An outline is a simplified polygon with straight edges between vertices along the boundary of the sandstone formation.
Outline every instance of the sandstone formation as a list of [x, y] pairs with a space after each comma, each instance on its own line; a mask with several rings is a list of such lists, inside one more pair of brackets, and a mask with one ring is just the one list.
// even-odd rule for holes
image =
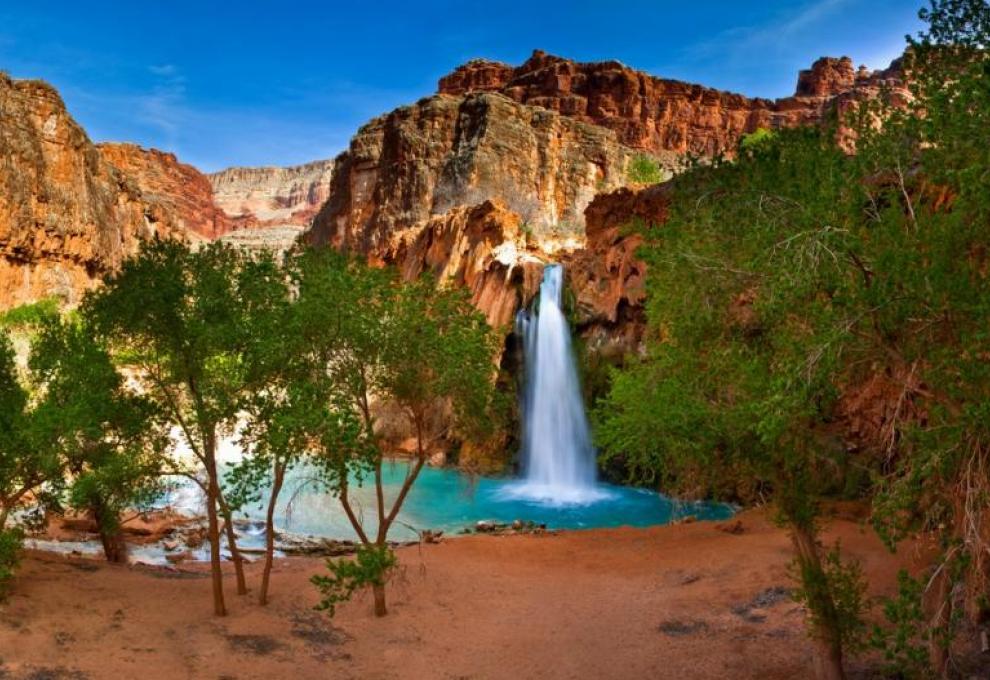
[[476, 92], [498, 92], [518, 102], [541, 107], [615, 131], [621, 144], [660, 155], [665, 153], [692, 154], [704, 157], [733, 153], [740, 137], [759, 128], [775, 129], [819, 122], [831, 106], [859, 98], [875, 96], [883, 85], [899, 86], [899, 69], [896, 62], [885, 71], [854, 70], [851, 59], [822, 58], [800, 74], [795, 96], [774, 100], [754, 98], [679, 81], [660, 78], [630, 68], [616, 61], [579, 63], [537, 51], [520, 67], [484, 60], [473, 60], [440, 79], [438, 91], [443, 94], [460, 95]]
[[126, 143], [105, 143], [97, 146], [106, 161], [128, 175], [140, 188], [145, 197], [164, 206], [175, 215], [181, 228], [208, 239], [214, 239], [232, 230], [236, 225], [214, 202], [213, 189], [207, 177], [193, 166], [179, 162], [174, 154]]
[[330, 198], [316, 217], [307, 238], [314, 244], [328, 244], [369, 254], [385, 249], [392, 234], [421, 224], [456, 207], [478, 205], [489, 199], [498, 200], [520, 217], [523, 230], [542, 236], [583, 234], [583, 211], [596, 193], [626, 184], [626, 168], [634, 152], [618, 143], [613, 132], [545, 110], [520, 104], [498, 94], [483, 93], [464, 96], [435, 96], [377, 118], [360, 129], [347, 151], [338, 157]]
[[471, 291], [473, 303], [485, 313], [490, 326], [508, 328], [517, 310], [533, 298], [538, 291], [543, 264], [535, 248], [530, 249], [518, 215], [497, 200], [484, 202], [476, 206], [454, 208], [444, 214], [433, 216], [424, 223], [397, 233], [380, 254], [382, 260], [396, 265], [404, 278], [412, 280], [425, 271], [430, 271], [441, 281], [464, 287]]
[[281, 227], [286, 225], [307, 226], [329, 196], [334, 164], [333, 160], [321, 160], [293, 167], [229, 168], [207, 176], [213, 188], [215, 203], [240, 227]]
[[598, 195], [586, 209], [586, 246], [562, 257], [568, 276], [568, 283], [575, 295], [578, 327], [594, 348], [608, 352], [636, 351], [640, 343], [646, 322], [644, 310], [646, 266], [635, 253], [643, 241], [640, 229], [661, 224], [666, 220], [672, 184], [660, 184], [640, 189], [621, 188], [613, 192]]
[[645, 323], [643, 308], [645, 265], [634, 256], [641, 239], [626, 228], [631, 222], [661, 222], [666, 218], [667, 188], [628, 187], [627, 166], [637, 153], [651, 155], [669, 175], [688, 154], [711, 157], [732, 152], [745, 132], [819, 123], [830, 109], [844, 110], [857, 99], [875, 96], [884, 87], [899, 87], [899, 66], [876, 72], [855, 69], [850, 59], [821, 58], [799, 75], [795, 95], [772, 102], [648, 75], [615, 62], [578, 63], [537, 51], [520, 67], [477, 59], [441, 78], [437, 94], [373, 120], [358, 131], [347, 151], [338, 157], [327, 202], [316, 216], [305, 240], [360, 253], [373, 262], [396, 264], [407, 278], [426, 270], [470, 288], [476, 303], [493, 325], [506, 327], [518, 307], [527, 304], [538, 288], [540, 262], [563, 261], [582, 332], [600, 349], [607, 345], [626, 350], [637, 348]]
[[218, 239], [237, 248], [252, 251], [266, 251], [280, 254], [285, 252], [295, 244], [304, 230], [300, 225], [282, 225], [280, 226], [250, 227], [237, 229], [222, 236]]
[[81, 290], [93, 285], [100, 275], [116, 266], [126, 254], [135, 249], [138, 239], [179, 234], [182, 230], [170, 207], [144, 195], [129, 177], [109, 163], [68, 113], [56, 90], [44, 82], [12, 79], [0, 73], [0, 309], [53, 295], [75, 303]]

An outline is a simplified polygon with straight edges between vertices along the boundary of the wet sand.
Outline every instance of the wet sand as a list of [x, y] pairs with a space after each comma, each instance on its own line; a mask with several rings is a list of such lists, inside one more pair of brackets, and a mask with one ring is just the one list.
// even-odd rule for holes
[[[760, 510], [740, 514], [743, 532], [732, 535], [707, 522], [643, 529], [622, 528], [567, 532], [555, 535], [471, 536], [399, 549], [401, 572], [388, 588], [390, 615], [383, 620], [372, 616], [370, 594], [341, 606], [333, 622], [312, 609], [319, 598], [308, 577], [322, 570], [322, 559], [294, 558], [277, 561], [270, 606], [259, 608], [253, 596], [234, 595], [233, 578], [227, 578], [228, 617], [211, 616], [210, 584], [203, 565], [183, 565], [181, 572], [121, 565], [29, 552], [8, 603], [0, 607], [0, 678], [208, 678], [215, 679], [294, 678], [414, 679], [559, 678], [808, 678], [811, 648], [805, 632], [802, 609], [787, 596], [790, 546], [786, 533], [770, 524]], [[860, 559], [875, 594], [891, 594], [898, 567], [919, 568], [921, 549], [914, 547], [889, 555], [870, 529], [853, 520], [831, 521], [825, 540], [841, 539], [844, 551]], [[261, 565], [249, 566], [249, 584], [256, 589]]]

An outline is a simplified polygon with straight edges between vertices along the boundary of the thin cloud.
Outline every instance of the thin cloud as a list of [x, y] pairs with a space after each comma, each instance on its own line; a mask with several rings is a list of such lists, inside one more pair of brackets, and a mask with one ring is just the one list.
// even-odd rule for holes
[[781, 16], [771, 23], [755, 26], [738, 27], [724, 31], [713, 38], [697, 44], [685, 51], [685, 56], [690, 60], [702, 60], [717, 55], [731, 58], [758, 50], [781, 52], [789, 45], [793, 46], [795, 37], [803, 31], [814, 26], [844, 6], [850, 4], [851, 0], [819, 0], [805, 5], [792, 14]]
[[135, 116], [139, 121], [164, 133], [169, 141], [173, 143], [183, 123], [189, 117], [185, 101], [186, 90], [185, 79], [174, 65], [170, 64], [148, 66], [148, 70], [155, 78], [150, 92], [134, 95]]
[[177, 67], [172, 64], [164, 64], [160, 65], [155, 65], [149, 66], [148, 70], [154, 75], [162, 77], [171, 77], [177, 75]]

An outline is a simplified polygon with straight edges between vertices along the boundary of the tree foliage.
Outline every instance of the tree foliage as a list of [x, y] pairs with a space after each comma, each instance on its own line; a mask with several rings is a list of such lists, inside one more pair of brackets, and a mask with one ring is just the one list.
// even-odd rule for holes
[[[632, 477], [692, 495], [749, 498], [768, 495], [794, 534], [817, 534], [818, 501], [825, 496], [875, 493], [874, 522], [892, 546], [910, 530], [943, 527], [944, 558], [932, 582], [938, 604], [929, 623], [932, 640], [944, 640], [953, 598], [965, 589], [965, 603], [975, 617], [987, 594], [990, 480], [990, 338], [985, 321], [990, 315], [986, 244], [990, 238], [988, 6], [973, 0], [938, 0], [921, 13], [930, 28], [912, 42], [906, 63], [912, 98], [886, 91], [873, 102], [861, 102], [832, 128], [780, 131], [744, 148], [736, 162], [695, 169], [677, 180], [669, 222], [647, 233], [649, 339], [646, 356], [615, 376], [610, 394], [597, 408], [599, 439], [607, 459], [621, 459]], [[813, 623], [839, 616], [825, 633], [843, 642], [841, 593], [811, 586], [827, 584], [828, 559], [821, 566], [798, 565], [806, 593], [824, 592], [817, 605], [809, 600]], [[876, 431], [851, 437], [848, 422], [850, 399], [877, 387], [890, 415]], [[944, 656], [931, 664], [940, 673], [945, 667]]]
[[[298, 293], [295, 318], [304, 370], [300, 378], [322, 393], [323, 417], [303, 426], [314, 445], [313, 463], [321, 470], [324, 482], [339, 498], [352, 527], [366, 549], [386, 550], [388, 535], [434, 444], [439, 438], [482, 436], [491, 422], [496, 343], [483, 317], [471, 304], [465, 290], [441, 286], [429, 278], [400, 283], [392, 271], [372, 269], [341, 254], [325, 251], [304, 251], [290, 264]], [[383, 467], [387, 453], [374, 406], [389, 406], [400, 414], [415, 437], [416, 448], [406, 468], [406, 474], [394, 498], [385, 498]], [[365, 525], [362, 514], [352, 506], [351, 487], [371, 478], [375, 486], [375, 506], [371, 511], [373, 524]], [[386, 614], [384, 582], [373, 582], [376, 615]]]

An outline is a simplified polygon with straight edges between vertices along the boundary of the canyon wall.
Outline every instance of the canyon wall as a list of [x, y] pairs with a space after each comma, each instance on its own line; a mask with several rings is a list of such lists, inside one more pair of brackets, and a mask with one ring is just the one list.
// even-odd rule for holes
[[391, 236], [459, 206], [479, 205], [487, 200], [498, 200], [522, 218], [526, 230], [542, 235], [582, 235], [583, 211], [596, 193], [626, 184], [626, 168], [634, 153], [617, 141], [613, 132], [545, 110], [520, 104], [501, 95], [484, 93], [458, 97], [443, 95], [427, 98], [371, 121], [360, 129], [347, 151], [338, 157], [330, 197], [315, 218], [308, 236], [310, 242], [372, 253], [386, 245]]
[[307, 227], [325, 201], [329, 198], [334, 166], [333, 160], [320, 160], [294, 167], [266, 167], [254, 168], [232, 167], [207, 176], [213, 189], [215, 203], [240, 227], [283, 227], [290, 225]]
[[820, 124], [831, 111], [844, 111], [855, 101], [877, 95], [883, 88], [902, 89], [897, 62], [885, 71], [856, 70], [850, 58], [822, 58], [798, 75], [795, 95], [777, 100], [754, 98], [645, 74], [616, 62], [578, 63], [538, 51], [519, 67], [486, 60], [473, 60], [440, 79], [437, 94], [373, 120], [360, 129], [346, 152], [338, 157], [328, 199], [305, 236], [309, 242], [361, 253], [373, 262], [396, 264], [407, 278], [426, 270], [468, 286], [492, 325], [507, 326], [517, 308], [529, 302], [538, 284], [541, 262], [563, 261], [576, 304], [575, 320], [593, 348], [627, 351], [637, 348], [645, 324], [642, 307], [645, 266], [634, 257], [639, 238], [623, 228], [632, 221], [658, 222], [666, 218], [667, 188], [644, 188], [629, 181], [629, 162], [640, 154], [652, 157], [668, 177], [691, 155], [709, 158], [734, 152], [742, 135], [756, 130]]
[[100, 275], [116, 266], [144, 238], [179, 235], [183, 231], [172, 207], [146, 196], [127, 175], [109, 163], [67, 111], [56, 89], [40, 81], [14, 80], [0, 72], [0, 309], [52, 295], [74, 304], [83, 290], [95, 284]]
[[213, 189], [207, 176], [192, 166], [179, 161], [174, 154], [127, 143], [102, 143], [97, 147], [105, 160], [129, 176], [140, 188], [145, 198], [163, 205], [177, 218], [180, 228], [209, 240], [217, 238], [235, 229], [235, 222], [215, 203]]
[[438, 95], [394, 111], [365, 125], [338, 159], [329, 200], [315, 218], [306, 238], [310, 243], [359, 252], [375, 262], [396, 264], [407, 277], [428, 269], [471, 288], [477, 303], [493, 325], [506, 326], [519, 306], [526, 303], [538, 287], [539, 262], [555, 252], [580, 247], [584, 241], [584, 210], [596, 194], [628, 184], [627, 171], [635, 152], [618, 142], [614, 132], [545, 109], [524, 105], [499, 94], [483, 93], [462, 96]]
[[486, 60], [472, 60], [439, 80], [438, 92], [457, 96], [475, 92], [498, 92], [520, 103], [546, 108], [574, 118], [613, 130], [621, 144], [660, 155], [670, 152], [708, 157], [733, 153], [741, 136], [761, 128], [773, 129], [818, 123], [833, 106], [843, 107], [858, 98], [875, 96], [883, 86], [901, 88], [897, 62], [887, 70], [871, 72], [862, 67], [855, 69], [850, 58], [822, 58], [800, 74], [794, 96], [775, 100], [749, 97], [689, 83], [656, 77], [630, 68], [616, 61], [579, 63], [537, 51], [519, 67]]

